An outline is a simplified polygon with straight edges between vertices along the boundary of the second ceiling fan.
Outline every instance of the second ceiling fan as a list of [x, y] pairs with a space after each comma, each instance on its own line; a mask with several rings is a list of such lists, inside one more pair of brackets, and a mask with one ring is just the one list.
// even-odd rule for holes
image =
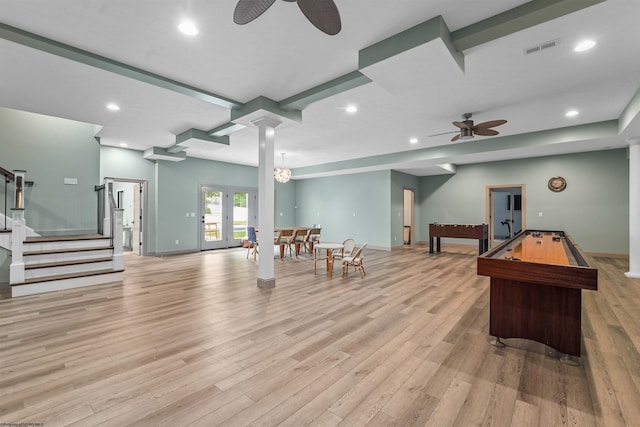
[[[338, 9], [333, 0], [283, 0], [290, 2], [296, 2], [303, 13], [312, 24], [325, 33], [329, 35], [334, 35], [341, 31], [341, 21]], [[276, 0], [239, 0], [234, 11], [234, 22], [241, 25], [250, 22], [258, 17], [266, 11]]]

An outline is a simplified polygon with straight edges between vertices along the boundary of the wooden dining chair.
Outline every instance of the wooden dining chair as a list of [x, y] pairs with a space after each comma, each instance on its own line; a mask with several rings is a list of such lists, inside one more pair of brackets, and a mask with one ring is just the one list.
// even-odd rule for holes
[[305, 229], [300, 229], [304, 231], [305, 232], [301, 235], [303, 236], [298, 237], [296, 243], [295, 241], [297, 252], [298, 250], [298, 254], [304, 249], [305, 253], [308, 253], [308, 243], [311, 235], [312, 229], [310, 228], [303, 228]]
[[297, 258], [300, 252], [303, 242], [307, 235], [309, 230], [304, 228], [296, 228], [293, 234], [289, 240], [288, 238], [288, 246], [291, 257], [292, 255], [292, 251], [294, 251]]
[[362, 279], [365, 277], [365, 272], [363, 262], [364, 258], [364, 254], [363, 252], [367, 245], [366, 241], [357, 249], [353, 255], [349, 256], [345, 256], [342, 260], [342, 275], [344, 278], [345, 274], [348, 278], [348, 270], [351, 265], [355, 270], [359, 270]]
[[321, 229], [322, 228], [313, 227], [315, 228], [311, 228], [309, 234], [308, 239], [305, 246], [309, 251], [309, 252], [313, 253], [313, 248], [314, 244], [319, 243], [320, 243]]
[[278, 235], [274, 237], [274, 245], [279, 246], [280, 254], [280, 258], [283, 259], [284, 257], [286, 247], [288, 247], [290, 239], [293, 237], [294, 232], [294, 228], [284, 228], [278, 230]]

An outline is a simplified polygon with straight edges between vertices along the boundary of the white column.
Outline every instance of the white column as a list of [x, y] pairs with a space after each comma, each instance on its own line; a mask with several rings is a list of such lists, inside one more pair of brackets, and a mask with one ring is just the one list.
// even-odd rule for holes
[[104, 194], [104, 207], [103, 230], [103, 236], [111, 236], [111, 208], [110, 191], [112, 191], [113, 185], [113, 180], [109, 179], [105, 179], [104, 182], [105, 187]]
[[275, 129], [281, 122], [273, 118], [263, 117], [252, 122], [259, 128], [259, 168], [258, 203], [258, 234], [259, 248], [257, 284], [258, 288], [275, 288], [274, 257], [274, 247], [273, 243], [275, 216], [274, 211], [274, 143]]
[[624, 274], [630, 278], [640, 278], [640, 137], [628, 138], [629, 146], [629, 236], [630, 240], [629, 245], [629, 259], [630, 271]]

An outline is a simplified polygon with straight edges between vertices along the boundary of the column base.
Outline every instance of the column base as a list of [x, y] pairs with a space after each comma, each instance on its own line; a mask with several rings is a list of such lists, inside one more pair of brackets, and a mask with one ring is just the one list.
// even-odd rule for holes
[[631, 278], [640, 279], [640, 272], [633, 272], [629, 271], [629, 272], [624, 273], [626, 277]]
[[270, 289], [275, 287], [275, 282], [276, 284], [275, 278], [268, 279], [264, 279], [258, 278], [257, 281], [257, 287], [263, 289]]

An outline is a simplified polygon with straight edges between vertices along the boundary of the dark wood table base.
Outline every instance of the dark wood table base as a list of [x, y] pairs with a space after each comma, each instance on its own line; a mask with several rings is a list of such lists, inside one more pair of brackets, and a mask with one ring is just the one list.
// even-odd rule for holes
[[490, 334], [498, 338], [527, 338], [545, 344], [561, 353], [579, 357], [581, 353], [581, 290], [577, 289], [535, 284], [498, 278], [491, 278], [490, 301]]

